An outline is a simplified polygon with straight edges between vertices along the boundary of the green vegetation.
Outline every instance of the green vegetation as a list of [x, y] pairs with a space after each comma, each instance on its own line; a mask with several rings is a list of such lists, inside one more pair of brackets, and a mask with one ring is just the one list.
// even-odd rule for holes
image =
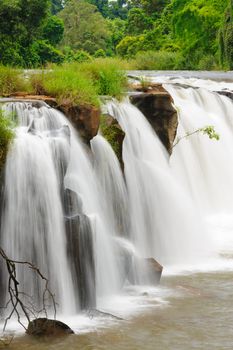
[[110, 144], [120, 162], [122, 161], [122, 143], [125, 135], [121, 128], [119, 126], [117, 122], [115, 123], [110, 123], [110, 125], [107, 121], [107, 117], [105, 115], [101, 115], [100, 124], [100, 129], [104, 137]]
[[19, 67], [40, 67], [52, 63], [82, 62], [91, 58], [119, 56], [124, 59], [131, 60], [138, 67], [145, 67], [145, 69], [233, 69], [233, 17], [232, 0], [89, 0], [1, 0], [0, 5], [0, 63], [7, 65]]
[[23, 91], [27, 91], [29, 87], [28, 84], [23, 77], [21, 71], [13, 68], [2, 66], [0, 64], [0, 96], [8, 95], [15, 92]]
[[220, 139], [220, 135], [215, 131], [215, 127], [213, 126], [210, 125], [203, 127], [191, 132], [187, 132], [185, 135], [178, 138], [177, 139], [175, 143], [174, 143], [172, 148], [173, 148], [181, 141], [193, 135], [201, 133], [204, 135], [206, 135], [210, 138], [208, 139], [219, 141]]
[[103, 59], [99, 58], [89, 62], [65, 64], [60, 66], [52, 66], [50, 71], [38, 73], [31, 76], [31, 84], [36, 94], [46, 94], [56, 98], [59, 104], [65, 102], [73, 105], [75, 104], [82, 105], [87, 104], [95, 106], [99, 106], [99, 95], [107, 95], [116, 97], [120, 97], [127, 83], [126, 75], [123, 72], [123, 67], [121, 63], [113, 59]]
[[10, 119], [11, 118], [7, 118], [3, 113], [1, 109], [0, 110], [0, 171], [3, 169], [6, 159], [8, 149], [11, 142], [14, 137], [13, 124]]
[[134, 65], [135, 69], [140, 70], [164, 70], [181, 69], [182, 67], [182, 56], [178, 53], [174, 52], [158, 51], [157, 52], [151, 51], [147, 51], [145, 52], [141, 52], [137, 53], [135, 58]]
[[91, 61], [93, 62], [83, 63], [80, 67], [80, 69], [90, 75], [94, 83], [98, 95], [107, 95], [119, 98], [127, 85], [127, 79], [125, 74], [123, 70], [125, 67], [124, 62], [117, 59], [106, 59], [101, 58]]

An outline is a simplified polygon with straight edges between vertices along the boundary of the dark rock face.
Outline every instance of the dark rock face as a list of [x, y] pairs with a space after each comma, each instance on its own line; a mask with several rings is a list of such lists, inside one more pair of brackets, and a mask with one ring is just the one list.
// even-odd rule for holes
[[45, 318], [39, 318], [29, 322], [26, 332], [29, 335], [40, 337], [46, 336], [50, 336], [54, 337], [59, 336], [65, 336], [70, 334], [74, 334], [73, 330], [68, 326], [62, 322], [61, 321], [53, 320]]
[[97, 135], [99, 127], [100, 121], [100, 111], [98, 108], [90, 106], [74, 106], [67, 104], [63, 104], [58, 107], [59, 110], [63, 112], [73, 125], [77, 131], [78, 131], [84, 142], [88, 144], [91, 139], [95, 136]]
[[173, 101], [171, 96], [166, 92], [162, 92], [158, 92], [148, 93], [144, 93], [130, 96], [131, 101], [145, 116], [150, 123], [153, 128], [168, 151], [171, 155], [172, 150], [172, 146], [176, 135], [178, 123], [177, 111], [175, 109], [172, 104]]
[[65, 222], [67, 241], [67, 254], [71, 268], [75, 286], [79, 294], [79, 302], [82, 309], [94, 308], [96, 305], [95, 280], [95, 268], [94, 259], [93, 238], [93, 234], [89, 218], [82, 212], [82, 202], [76, 193], [68, 189], [65, 190], [64, 199]]
[[223, 95], [229, 98], [233, 101], [233, 91], [228, 91], [223, 90], [219, 91], [216, 91], [218, 94]]

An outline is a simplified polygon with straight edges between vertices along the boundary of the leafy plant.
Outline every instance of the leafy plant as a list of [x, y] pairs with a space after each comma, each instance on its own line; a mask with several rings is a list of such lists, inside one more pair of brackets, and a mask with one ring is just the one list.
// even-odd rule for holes
[[0, 170], [2, 170], [4, 166], [6, 159], [7, 154], [9, 147], [10, 144], [13, 139], [15, 134], [13, 129], [14, 127], [14, 125], [10, 118], [9, 118], [5, 115], [1, 109], [0, 110]]
[[206, 135], [210, 138], [208, 139], [213, 139], [217, 141], [220, 139], [220, 135], [215, 131], [215, 127], [210, 125], [202, 128], [200, 128], [192, 132], [187, 132], [185, 135], [178, 138], [177, 139], [175, 143], [174, 143], [172, 148], [173, 148], [181, 141], [195, 134], [202, 133], [204, 135]]

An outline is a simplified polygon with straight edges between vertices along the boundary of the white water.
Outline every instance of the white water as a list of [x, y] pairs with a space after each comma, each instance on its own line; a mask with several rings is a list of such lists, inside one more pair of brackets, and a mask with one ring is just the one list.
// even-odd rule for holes
[[[165, 266], [174, 265], [187, 265], [191, 263], [195, 264], [208, 255], [209, 250], [207, 237], [202, 238], [205, 231], [205, 227], [200, 216], [194, 208], [194, 204], [187, 194], [175, 179], [170, 168], [168, 154], [150, 125], [141, 113], [133, 106], [126, 102], [119, 104], [111, 104], [109, 107], [109, 112], [115, 115], [126, 134], [124, 145], [124, 151], [123, 155], [125, 167], [125, 174], [129, 197], [129, 203], [131, 222], [131, 237], [137, 249], [143, 257], [153, 257]], [[199, 246], [200, 239], [202, 239], [202, 247]]]
[[[188, 270], [197, 271], [232, 269], [232, 260], [223, 258], [219, 254], [232, 254], [233, 250], [233, 204], [232, 193], [233, 187], [232, 102], [227, 98], [202, 88], [197, 90], [192, 88], [187, 89], [167, 83], [165, 87], [171, 94], [179, 113], [178, 138], [207, 125], [213, 125], [220, 136], [220, 141], [211, 140], [205, 135], [190, 136], [176, 145], [170, 158], [148, 122], [140, 112], [127, 101], [122, 103], [111, 102], [108, 106], [109, 113], [116, 117], [126, 134], [123, 151], [125, 170], [125, 182], [117, 159], [109, 144], [99, 135], [91, 141], [91, 151], [84, 147], [70, 124], [62, 114], [46, 106], [35, 108], [28, 104], [20, 103], [7, 105], [6, 109], [15, 111], [19, 120], [16, 138], [7, 158], [5, 191], [6, 205], [2, 221], [2, 243], [9, 256], [34, 262], [51, 281], [51, 289], [55, 292], [61, 314], [77, 314], [82, 307], [80, 284], [76, 280], [75, 273], [70, 260], [71, 256], [67, 251], [66, 220], [78, 217], [81, 229], [76, 232], [83, 237], [77, 252], [84, 261], [82, 268], [86, 277], [84, 282], [88, 297], [89, 306], [98, 308], [126, 315], [147, 306], [142, 296], [144, 288], [129, 286], [133, 279], [128, 279], [128, 274], [133, 274], [135, 284], [150, 284], [144, 258], [154, 258], [164, 265], [166, 273]], [[34, 283], [30, 273], [20, 269], [18, 276], [25, 290], [39, 300], [42, 289], [40, 282]], [[62, 200], [64, 188], [76, 192], [78, 200], [70, 215], [65, 215]], [[69, 318], [71, 325], [76, 329], [75, 323], [82, 322], [81, 329], [89, 326], [91, 322], [82, 317]], [[94, 275], [89, 255], [91, 239], [93, 243]], [[157, 289], [151, 295], [164, 295], [164, 291]], [[132, 264], [131, 272], [125, 268]], [[163, 298], [158, 303], [163, 304]]]

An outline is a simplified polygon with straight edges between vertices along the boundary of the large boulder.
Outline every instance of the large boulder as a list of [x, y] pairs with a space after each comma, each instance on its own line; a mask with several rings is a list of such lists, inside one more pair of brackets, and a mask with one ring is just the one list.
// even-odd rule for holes
[[72, 334], [74, 334], [74, 332], [69, 326], [64, 323], [60, 321], [44, 318], [39, 318], [29, 322], [26, 332], [29, 335], [40, 337], [47, 336], [57, 337], [58, 336], [64, 336]]
[[63, 112], [73, 125], [78, 132], [84, 142], [88, 144], [93, 137], [97, 135], [99, 127], [100, 121], [100, 109], [89, 105], [79, 106], [74, 106], [68, 103], [63, 102], [63, 104], [58, 106], [58, 109]]
[[178, 125], [178, 119], [177, 112], [174, 107], [172, 98], [168, 92], [164, 91], [157, 91], [156, 90], [146, 93], [133, 94], [130, 97], [131, 102], [143, 113], [151, 125], [170, 154], [172, 153], [172, 146], [175, 139]]

